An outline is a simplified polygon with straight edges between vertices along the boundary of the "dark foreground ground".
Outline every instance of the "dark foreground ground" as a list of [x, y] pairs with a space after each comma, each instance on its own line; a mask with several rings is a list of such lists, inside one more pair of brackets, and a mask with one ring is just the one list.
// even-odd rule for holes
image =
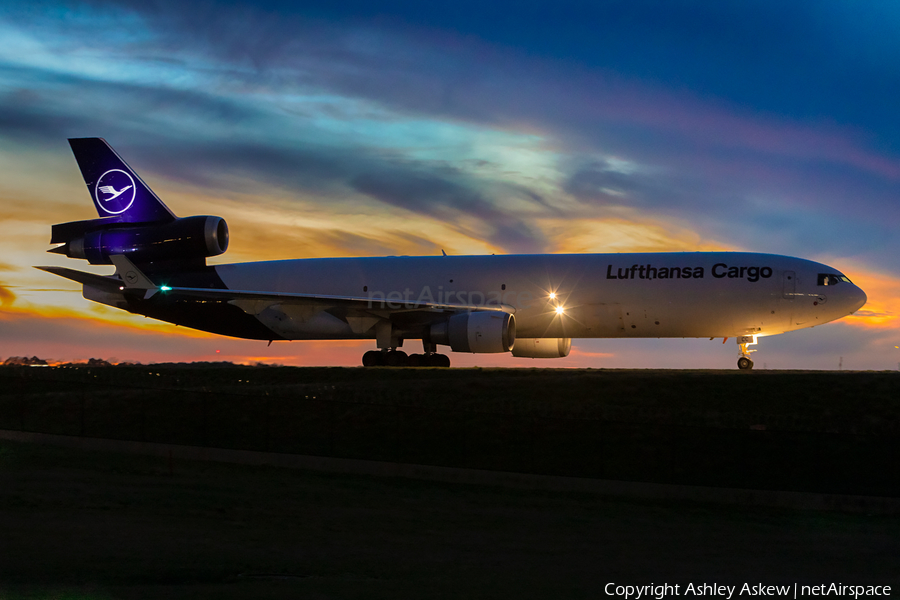
[[[602, 496], [176, 460], [0, 441], [0, 598], [599, 598], [608, 583], [810, 584], [891, 585], [900, 591], [900, 516], [851, 514], [672, 501], [626, 500]], [[900, 486], [900, 373], [872, 373], [517, 370], [311, 369], [155, 365], [107, 368], [0, 368], [0, 429], [65, 435], [640, 482], [899, 497]]]
[[668, 502], [610, 500], [599, 496], [528, 491], [355, 476], [333, 476], [299, 471], [180, 461], [170, 465], [165, 459], [0, 442], [0, 598], [601, 598], [606, 584], [693, 583], [727, 584], [832, 583], [900, 586], [900, 518]]
[[280, 368], [221, 365], [152, 365], [96, 368], [0, 368], [0, 429], [52, 434], [545, 475], [666, 484], [900, 498], [900, 372], [607, 371], [603, 370]]

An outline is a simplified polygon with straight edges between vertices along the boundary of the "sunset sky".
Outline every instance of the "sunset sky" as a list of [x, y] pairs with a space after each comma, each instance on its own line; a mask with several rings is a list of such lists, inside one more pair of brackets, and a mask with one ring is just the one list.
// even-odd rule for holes
[[[61, 265], [107, 274], [114, 271], [48, 253], [51, 224], [97, 216], [65, 138], [98, 136], [107, 139], [179, 217], [207, 213], [227, 219], [232, 246], [212, 263], [304, 257], [455, 254], [739, 250], [800, 256], [835, 266], [866, 291], [870, 302], [856, 315], [822, 327], [761, 339], [756, 368], [897, 369], [900, 364], [900, 100], [900, 2], [744, 2], [370, 2], [189, 2], [134, 2], [0, 2], [0, 357], [30, 355], [59, 360], [174, 361], [221, 360], [306, 365], [355, 365], [374, 342], [261, 342], [215, 337], [147, 319], [83, 300], [80, 285], [31, 268], [35, 265]], [[453, 354], [454, 365], [734, 368], [738, 350], [733, 340], [575, 340], [570, 358], [553, 361]]]

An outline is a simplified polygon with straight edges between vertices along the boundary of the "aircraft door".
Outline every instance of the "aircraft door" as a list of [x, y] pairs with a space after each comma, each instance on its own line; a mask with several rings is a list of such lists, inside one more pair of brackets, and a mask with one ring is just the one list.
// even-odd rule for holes
[[785, 271], [783, 274], [783, 299], [793, 300], [796, 294], [796, 273], [793, 271]]

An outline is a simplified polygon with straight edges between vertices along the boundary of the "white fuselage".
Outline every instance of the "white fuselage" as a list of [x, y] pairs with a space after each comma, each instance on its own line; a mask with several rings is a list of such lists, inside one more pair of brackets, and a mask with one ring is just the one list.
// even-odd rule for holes
[[[842, 275], [838, 270], [812, 261], [778, 255], [734, 252], [704, 253], [699, 252], [568, 255], [518, 255], [304, 259], [215, 266], [216, 272], [229, 289], [385, 299], [400, 306], [406, 302], [426, 302], [459, 305], [506, 306], [515, 316], [518, 338], [694, 337], [733, 337], [751, 335], [771, 335], [822, 324], [850, 314], [865, 304], [866, 295], [846, 278], [836, 285], [823, 285], [821, 275]], [[326, 305], [295, 307], [285, 304], [273, 312], [272, 302], [256, 311], [261, 322], [287, 339], [338, 339], [371, 338], [375, 334], [349, 320], [334, 317]]]

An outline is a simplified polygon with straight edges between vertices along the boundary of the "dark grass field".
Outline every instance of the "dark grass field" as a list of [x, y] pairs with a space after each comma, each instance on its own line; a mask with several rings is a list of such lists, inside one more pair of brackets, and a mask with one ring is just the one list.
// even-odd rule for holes
[[599, 598], [608, 582], [642, 584], [654, 582], [783, 583], [850, 583], [900, 586], [900, 519], [894, 517], [737, 507], [691, 503], [612, 500], [597, 496], [353, 476], [183, 461], [170, 466], [165, 459], [0, 442], [0, 598]]
[[[844, 583], [900, 586], [900, 517], [664, 501], [626, 500], [594, 495], [320, 473], [57, 448], [2, 441], [0, 445], [0, 598], [598, 598], [607, 583]], [[508, 370], [308, 369], [203, 365], [155, 365], [106, 368], [0, 368], [0, 429], [514, 471], [651, 482], [895, 496], [900, 486], [900, 373]]]
[[80, 436], [540, 474], [661, 483], [839, 494], [900, 497], [900, 372], [603, 371], [593, 370], [267, 368], [263, 367], [154, 365], [98, 368], [0, 368], [0, 429]]
[[761, 418], [776, 419], [779, 425], [798, 429], [869, 433], [900, 430], [900, 372], [757, 371], [748, 373], [736, 371], [544, 369], [436, 369], [252, 367], [218, 363], [197, 363], [89, 368], [80, 366], [42, 368], [0, 367], [0, 397], [35, 396], [66, 398], [78, 394], [117, 397], [128, 391], [162, 403], [176, 393], [210, 394], [222, 402], [234, 397], [251, 397], [259, 403], [269, 396], [299, 400], [312, 397], [384, 405], [553, 417], [615, 418], [639, 422], [662, 421], [691, 425], [734, 426], [752, 425]]

